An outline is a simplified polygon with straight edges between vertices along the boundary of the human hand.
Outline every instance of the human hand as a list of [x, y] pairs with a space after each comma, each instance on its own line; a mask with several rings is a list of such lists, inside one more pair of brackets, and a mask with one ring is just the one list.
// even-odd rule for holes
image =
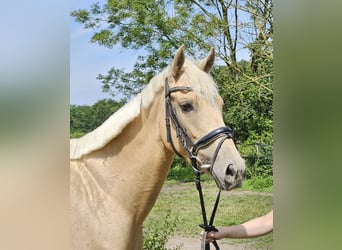
[[[209, 232], [207, 232], [206, 237], [205, 243], [209, 243], [213, 241], [219, 239], [215, 237], [217, 232], [211, 231]], [[200, 234], [200, 239], [201, 241], [204, 236], [205, 234], [205, 231], [202, 231]]]

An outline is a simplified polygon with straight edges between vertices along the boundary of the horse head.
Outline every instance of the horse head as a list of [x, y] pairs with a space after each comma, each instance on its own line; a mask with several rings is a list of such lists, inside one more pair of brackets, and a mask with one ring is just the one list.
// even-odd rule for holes
[[172, 63], [168, 69], [168, 74], [165, 80], [165, 106], [166, 117], [167, 143], [173, 151], [191, 163], [195, 171], [204, 172], [212, 175], [218, 187], [224, 190], [230, 190], [241, 185], [245, 175], [245, 164], [238, 151], [232, 138], [232, 130], [224, 124], [222, 113], [223, 101], [218, 92], [216, 84], [209, 74], [214, 62], [215, 54], [213, 47], [210, 51], [208, 56], [198, 63], [185, 59], [184, 52], [184, 46], [181, 46], [176, 53]]

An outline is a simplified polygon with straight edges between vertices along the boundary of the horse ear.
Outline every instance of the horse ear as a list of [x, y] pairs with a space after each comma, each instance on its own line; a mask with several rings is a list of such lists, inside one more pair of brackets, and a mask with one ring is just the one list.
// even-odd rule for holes
[[213, 47], [210, 50], [210, 51], [207, 57], [200, 62], [198, 66], [199, 66], [200, 69], [208, 73], [211, 69], [214, 63], [215, 57], [215, 51]]
[[184, 45], [182, 45], [177, 51], [174, 58], [172, 65], [172, 75], [175, 79], [179, 77], [182, 71], [183, 70], [181, 70], [185, 60], [184, 53]]

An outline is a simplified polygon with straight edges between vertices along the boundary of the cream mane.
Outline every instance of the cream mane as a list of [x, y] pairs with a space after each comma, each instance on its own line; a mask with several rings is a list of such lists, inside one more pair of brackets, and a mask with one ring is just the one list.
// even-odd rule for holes
[[[90, 153], [102, 148], [122, 132], [123, 129], [133, 120], [140, 115], [142, 107], [146, 107], [150, 105], [154, 99], [155, 93], [161, 89], [164, 85], [164, 81], [169, 73], [169, 66], [159, 74], [151, 79], [150, 83], [131, 101], [125, 105], [108, 118], [102, 125], [80, 138], [70, 140], [70, 159], [78, 159]], [[210, 76], [209, 81], [213, 83], [208, 85], [208, 74], [198, 69], [198, 67], [192, 62], [186, 59], [184, 66], [185, 71], [182, 77], [185, 81], [194, 83], [199, 86], [194, 86], [194, 90], [199, 94], [211, 99], [218, 94], [215, 83]]]

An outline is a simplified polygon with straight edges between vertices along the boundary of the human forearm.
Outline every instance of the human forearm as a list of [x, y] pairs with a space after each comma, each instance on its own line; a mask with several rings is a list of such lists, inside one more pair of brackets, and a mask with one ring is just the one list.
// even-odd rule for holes
[[236, 225], [227, 227], [220, 228], [218, 232], [215, 232], [213, 236], [215, 239], [230, 238], [246, 238], [257, 237], [268, 233], [272, 231], [273, 229], [273, 211], [272, 211], [267, 214], [263, 216], [253, 219], [244, 223], [240, 225]]
[[251, 220], [239, 225], [230, 226], [221, 228], [216, 232], [212, 231], [206, 235], [206, 242], [208, 243], [214, 240], [219, 240], [223, 238], [248, 238], [261, 236], [267, 234], [273, 230], [273, 210], [265, 215]]
[[242, 224], [241, 227], [242, 225], [245, 229], [246, 233], [246, 237], [256, 237], [267, 234], [273, 230], [273, 211], [271, 211], [271, 212], [265, 215], [251, 220]]
[[214, 238], [218, 240], [225, 238], [245, 238], [247, 234], [245, 228], [241, 225], [233, 225], [235, 226], [224, 227], [219, 229], [219, 231], [214, 233]]

